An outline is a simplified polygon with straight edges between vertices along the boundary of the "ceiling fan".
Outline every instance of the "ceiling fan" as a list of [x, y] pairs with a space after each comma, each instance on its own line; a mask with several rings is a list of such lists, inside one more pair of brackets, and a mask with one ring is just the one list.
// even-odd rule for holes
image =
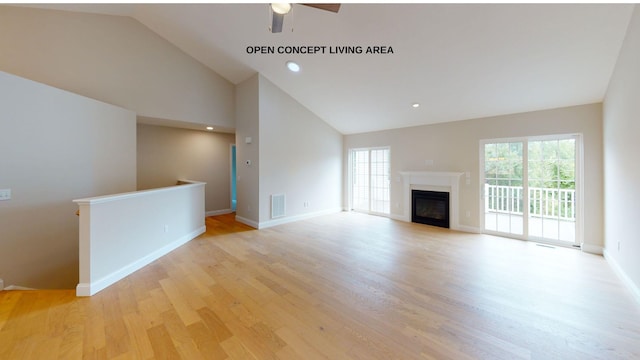
[[[272, 33], [278, 33], [282, 32], [282, 28], [283, 24], [284, 16], [290, 12], [292, 8], [292, 3], [271, 3], [270, 6], [273, 14], [271, 30]], [[309, 4], [300, 4], [310, 7], [314, 8], [328, 11], [336, 13], [339, 11], [341, 4], [337, 3], [325, 4], [319, 4], [311, 3]]]

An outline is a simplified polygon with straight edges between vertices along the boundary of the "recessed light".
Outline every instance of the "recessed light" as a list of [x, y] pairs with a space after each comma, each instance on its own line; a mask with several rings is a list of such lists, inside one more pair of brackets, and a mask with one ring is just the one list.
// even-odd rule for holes
[[286, 64], [287, 68], [291, 71], [294, 72], [298, 72], [300, 71], [300, 67], [297, 63], [292, 61], [288, 61]]
[[210, 131], [214, 130], [214, 128], [210, 126], [208, 126], [207, 128], [206, 126], [206, 130]]
[[413, 108], [417, 108], [421, 105], [418, 103], [413, 103], [412, 106]]

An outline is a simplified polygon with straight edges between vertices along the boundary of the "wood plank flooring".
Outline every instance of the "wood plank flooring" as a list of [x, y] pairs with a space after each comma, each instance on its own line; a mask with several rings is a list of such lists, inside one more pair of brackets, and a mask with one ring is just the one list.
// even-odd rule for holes
[[640, 359], [640, 307], [601, 257], [570, 249], [541, 247], [531, 243], [482, 235], [462, 233], [355, 213], [341, 213], [257, 231], [233, 221], [233, 215], [206, 218], [207, 233], [90, 298], [76, 298], [73, 291], [0, 291], [0, 359], [431, 359]]

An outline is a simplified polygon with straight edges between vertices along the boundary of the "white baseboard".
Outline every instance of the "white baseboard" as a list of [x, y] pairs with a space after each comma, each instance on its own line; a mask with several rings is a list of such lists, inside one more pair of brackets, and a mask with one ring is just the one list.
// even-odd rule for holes
[[235, 218], [235, 220], [242, 223], [250, 226], [254, 228], [258, 229], [259, 224], [255, 221], [249, 219], [236, 215]]
[[341, 207], [321, 211], [290, 216], [274, 219], [258, 223], [258, 229], [262, 229], [275, 226], [307, 219], [308, 219], [320, 216], [332, 214], [341, 212], [342, 208]]
[[640, 287], [631, 280], [617, 262], [609, 253], [605, 248], [603, 254], [608, 263], [617, 275], [625, 285], [631, 292], [637, 302], [640, 304]]
[[35, 290], [37, 289], [27, 287], [12, 285], [10, 285], [3, 289], [8, 291], [15, 290]]
[[204, 216], [211, 216], [222, 215], [231, 213], [235, 212], [231, 209], [224, 209], [220, 210], [207, 211]]
[[599, 255], [603, 255], [603, 247], [601, 246], [582, 243], [581, 246], [581, 251], [589, 253]]
[[479, 234], [482, 233], [481, 229], [477, 227], [470, 226], [464, 225], [458, 225], [457, 228], [453, 229], [454, 230], [460, 231], [463, 232]]
[[[458, 225], [455, 227], [451, 227], [452, 230], [471, 233], [481, 233], [481, 229], [477, 227], [468, 226], [464, 225]], [[389, 217], [394, 220], [402, 221], [407, 222], [411, 222], [411, 219], [402, 215], [394, 214], [390, 214]]]
[[407, 219], [404, 215], [392, 214], [390, 214], [389, 217], [394, 220], [402, 221], [406, 222], [410, 222], [410, 218], [408, 221]]
[[341, 212], [344, 210], [340, 207], [311, 213], [301, 214], [298, 215], [279, 218], [261, 222], [258, 222], [236, 215], [235, 219], [237, 221], [258, 229], [263, 229], [279, 225], [298, 221], [308, 219], [319, 216], [327, 215]]
[[176, 240], [129, 264], [100, 279], [93, 281], [90, 283], [79, 283], [76, 288], [76, 296], [91, 296], [138, 270], [152, 262], [174, 250], [184, 244], [195, 238], [206, 231], [206, 226], [203, 226], [190, 233], [181, 237]]

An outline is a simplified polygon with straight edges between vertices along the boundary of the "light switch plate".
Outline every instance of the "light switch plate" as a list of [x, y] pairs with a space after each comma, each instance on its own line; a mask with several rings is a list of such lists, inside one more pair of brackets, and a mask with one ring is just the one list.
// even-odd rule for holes
[[11, 189], [0, 189], [0, 201], [9, 200], [11, 199]]

